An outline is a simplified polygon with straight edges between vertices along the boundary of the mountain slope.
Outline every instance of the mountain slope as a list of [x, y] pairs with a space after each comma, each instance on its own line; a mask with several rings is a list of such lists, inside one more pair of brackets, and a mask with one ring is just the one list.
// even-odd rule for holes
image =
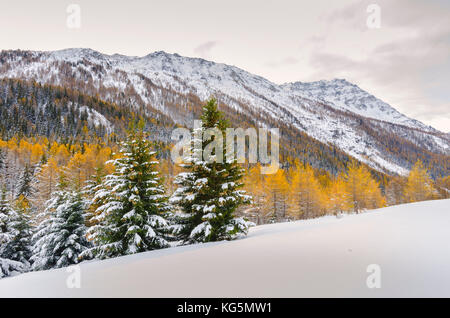
[[367, 117], [422, 130], [437, 133], [438, 131], [416, 120], [407, 117], [399, 112], [388, 104], [365, 91], [361, 89], [357, 86], [343, 79], [336, 79], [329, 81], [320, 81], [307, 83], [297, 82], [281, 85], [288, 93], [306, 98], [323, 102], [331, 106], [344, 111], [349, 111]]
[[[82, 135], [85, 125], [91, 135], [103, 137], [113, 132], [121, 134], [126, 129], [128, 120], [132, 119], [133, 113], [131, 109], [106, 102], [98, 98], [82, 94], [69, 88], [53, 86], [13, 79], [0, 79], [0, 137], [7, 139], [17, 135], [26, 137], [43, 136], [58, 140], [65, 140]], [[152, 132], [156, 134], [164, 135], [164, 140], [169, 140], [171, 129], [174, 125], [171, 120], [156, 112], [149, 118], [145, 118], [149, 121], [152, 120], [154, 128]]]
[[[25, 79], [56, 85], [73, 87], [88, 95], [97, 96], [120, 105], [130, 105], [144, 111], [155, 110], [171, 118], [175, 123], [190, 126], [196, 114], [192, 110], [192, 100], [203, 101], [212, 95], [216, 96], [223, 107], [234, 113], [234, 116], [253, 114], [254, 125], [269, 125], [303, 133], [324, 144], [337, 149], [367, 164], [376, 170], [392, 173], [405, 174], [419, 155], [425, 163], [445, 160], [450, 153], [450, 141], [447, 136], [432, 128], [401, 114], [390, 106], [354, 85], [343, 80], [325, 81], [310, 83], [294, 83], [279, 85], [235, 67], [195, 58], [189, 58], [163, 52], [156, 52], [143, 57], [129, 57], [121, 55], [107, 55], [88, 49], [68, 49], [54, 52], [4, 51], [0, 54], [0, 77]], [[448, 175], [450, 167], [444, 165], [436, 174]]]
[[[450, 297], [450, 233], [448, 229], [450, 222], [450, 200], [440, 200], [401, 205], [370, 211], [356, 215], [347, 215], [339, 219], [331, 216], [310, 220], [259, 226], [251, 229], [248, 237], [237, 241], [211, 243], [171, 248], [101, 261], [83, 262], [79, 268], [81, 289], [67, 288], [67, 284], [77, 271], [61, 269], [30, 273], [0, 280], [0, 297], [210, 297]], [[371, 273], [367, 271], [375, 267], [380, 269], [381, 288], [369, 289], [366, 282]]]

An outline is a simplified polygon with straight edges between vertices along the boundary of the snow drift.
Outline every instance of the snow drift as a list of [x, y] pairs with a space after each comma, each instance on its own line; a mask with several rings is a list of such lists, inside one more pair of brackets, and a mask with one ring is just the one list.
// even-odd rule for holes
[[[242, 297], [450, 297], [450, 200], [440, 200], [401, 205], [370, 211], [357, 215], [347, 215], [342, 218], [328, 217], [311, 220], [260, 226], [252, 228], [247, 238], [236, 241], [211, 243], [172, 248], [102, 261], [83, 262], [80, 267], [81, 288], [67, 288], [67, 280], [74, 272], [69, 272], [66, 268], [41, 272], [33, 272], [0, 280], [0, 297]], [[373, 264], [379, 265], [381, 288], [367, 288], [367, 279], [372, 274], [366, 271]]]

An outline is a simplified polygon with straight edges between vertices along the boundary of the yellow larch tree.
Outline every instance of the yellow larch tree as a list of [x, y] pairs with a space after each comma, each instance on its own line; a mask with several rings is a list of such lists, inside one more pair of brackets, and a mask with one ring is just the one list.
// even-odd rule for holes
[[67, 176], [70, 179], [73, 190], [80, 191], [88, 179], [93, 173], [86, 164], [86, 156], [78, 152], [71, 157], [68, 163], [66, 168], [64, 169]]
[[60, 169], [55, 159], [52, 156], [47, 163], [43, 165], [37, 175], [37, 182], [34, 197], [32, 200], [34, 205], [40, 207], [44, 208], [45, 202], [50, 199], [51, 195], [56, 189], [59, 177]]
[[411, 170], [409, 174], [403, 191], [404, 197], [405, 202], [414, 202], [432, 199], [436, 191], [433, 185], [433, 181], [428, 174], [426, 169], [421, 161], [417, 161]]
[[348, 211], [351, 207], [350, 196], [346, 183], [343, 177], [339, 176], [332, 181], [328, 189], [328, 199], [327, 210], [331, 213], [335, 215]]
[[274, 173], [266, 175], [265, 182], [265, 186], [267, 201], [267, 216], [271, 222], [278, 222], [284, 220], [288, 215], [288, 199], [289, 187], [284, 170], [280, 168]]
[[244, 214], [249, 217], [255, 220], [255, 224], [263, 224], [265, 220], [266, 209], [265, 208], [267, 204], [267, 191], [266, 191], [264, 175], [261, 172], [261, 168], [260, 163], [258, 163], [249, 169], [244, 177], [244, 188], [247, 193], [252, 196], [252, 203], [251, 207], [246, 207]]
[[291, 208], [291, 213], [295, 218], [302, 219], [317, 217], [324, 214], [325, 201], [324, 194], [318, 180], [314, 174], [314, 170], [308, 165], [304, 166], [298, 163], [297, 163], [292, 171], [290, 196]]
[[436, 182], [436, 185], [440, 195], [440, 197], [445, 198], [443, 199], [450, 198], [450, 175], [448, 176], [439, 178]]
[[399, 204], [404, 203], [403, 192], [403, 190], [405, 186], [405, 178], [403, 177], [394, 176], [388, 183], [385, 190], [387, 204], [390, 205], [395, 205]]
[[365, 209], [377, 208], [385, 205], [385, 200], [381, 193], [379, 183], [373, 179], [369, 171], [365, 166], [358, 164], [354, 161], [349, 165], [346, 177], [347, 190], [350, 196], [350, 203], [353, 211], [357, 213]]

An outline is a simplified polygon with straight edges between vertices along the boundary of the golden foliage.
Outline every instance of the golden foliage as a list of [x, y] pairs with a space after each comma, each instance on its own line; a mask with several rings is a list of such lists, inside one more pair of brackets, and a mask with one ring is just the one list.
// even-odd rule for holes
[[403, 191], [404, 197], [405, 202], [414, 202], [432, 199], [435, 194], [437, 194], [432, 181], [423, 165], [422, 161], [417, 161], [410, 172], [408, 176], [406, 184]]

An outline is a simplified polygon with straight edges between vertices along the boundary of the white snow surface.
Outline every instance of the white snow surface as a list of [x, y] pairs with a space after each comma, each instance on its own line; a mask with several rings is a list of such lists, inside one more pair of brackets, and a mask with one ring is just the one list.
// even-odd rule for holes
[[284, 84], [283, 88], [295, 95], [314, 100], [319, 100], [331, 106], [344, 111], [349, 111], [367, 117], [415, 128], [432, 131], [433, 129], [416, 120], [409, 118], [386, 103], [344, 79], [336, 79], [332, 80], [324, 80], [313, 82], [297, 82]]
[[108, 120], [101, 114], [94, 109], [90, 108], [87, 106], [82, 106], [78, 109], [80, 113], [85, 112], [88, 114], [88, 119], [87, 119], [90, 124], [96, 127], [102, 126], [106, 128], [107, 133], [112, 133], [113, 131], [113, 126], [109, 120]]
[[[450, 297], [450, 200], [438, 200], [395, 206], [337, 218], [332, 216], [311, 220], [260, 226], [252, 228], [247, 238], [229, 242], [220, 242], [171, 248], [101, 261], [90, 261], [81, 264], [81, 288], [67, 289], [66, 281], [72, 273], [65, 268], [41, 272], [33, 272], [0, 280], [0, 297], [209, 297]], [[370, 289], [365, 282], [369, 276], [367, 269], [370, 264], [379, 264], [381, 271], [381, 288]]]

